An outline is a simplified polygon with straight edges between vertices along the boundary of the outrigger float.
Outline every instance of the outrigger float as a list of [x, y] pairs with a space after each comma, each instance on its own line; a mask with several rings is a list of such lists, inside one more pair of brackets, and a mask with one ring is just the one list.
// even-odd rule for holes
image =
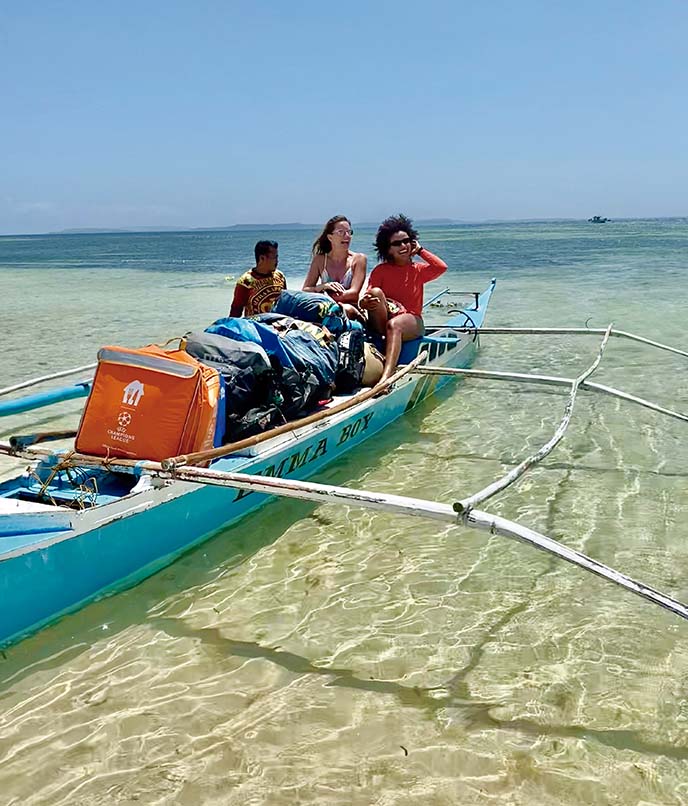
[[[522, 525], [477, 509], [479, 505], [506, 488], [551, 452], [565, 434], [579, 389], [603, 392], [686, 422], [688, 416], [626, 393], [588, 380], [599, 364], [610, 337], [626, 338], [688, 357], [684, 351], [608, 327], [605, 331], [573, 328], [487, 328], [482, 326], [495, 285], [494, 279], [485, 291], [473, 294], [474, 304], [459, 311], [444, 324], [428, 330], [427, 336], [404, 345], [399, 370], [386, 382], [348, 396], [339, 396], [317, 413], [233, 444], [155, 462], [113, 459], [36, 447], [37, 443], [75, 435], [70, 431], [14, 437], [0, 444], [1, 453], [33, 462], [25, 473], [0, 485], [0, 646], [8, 645], [96, 599], [131, 586], [168, 565], [185, 552], [279, 495], [322, 503], [337, 502], [455, 524], [522, 541], [598, 575], [687, 620], [687, 605]], [[570, 389], [563, 418], [551, 439], [539, 450], [485, 489], [452, 504], [307, 482], [307, 478], [382, 429], [447, 383], [465, 376], [566, 386]], [[575, 379], [470, 369], [482, 335], [505, 333], [602, 335], [599, 353], [591, 365]], [[62, 399], [58, 390], [0, 404], [0, 415], [28, 410]], [[0, 397], [46, 379], [40, 378], [0, 390]], [[56, 377], [92, 369], [91, 365], [51, 376]], [[75, 398], [74, 385], [61, 391]], [[76, 385], [81, 390], [90, 387], [87, 381]]]

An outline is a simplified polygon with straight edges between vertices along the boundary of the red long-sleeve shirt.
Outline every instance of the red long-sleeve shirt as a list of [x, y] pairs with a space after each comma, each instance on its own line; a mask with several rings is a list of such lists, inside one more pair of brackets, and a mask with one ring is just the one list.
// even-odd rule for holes
[[371, 273], [368, 283], [369, 287], [379, 287], [385, 295], [404, 306], [408, 312], [420, 317], [423, 305], [423, 285], [441, 276], [447, 269], [447, 264], [437, 256], [425, 249], [421, 249], [419, 255], [423, 262], [415, 262], [405, 266], [400, 266], [385, 262], [376, 266]]

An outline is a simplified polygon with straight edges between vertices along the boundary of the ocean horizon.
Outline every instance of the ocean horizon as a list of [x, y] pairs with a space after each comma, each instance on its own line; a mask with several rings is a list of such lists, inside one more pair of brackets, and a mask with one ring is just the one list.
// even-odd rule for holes
[[[31, 233], [23, 233], [19, 232], [0, 234], [0, 238], [64, 235], [131, 234], [143, 233], [154, 234], [196, 232], [252, 231], [264, 229], [273, 231], [290, 230], [320, 230], [323, 224], [295, 222], [272, 223], [246, 223], [212, 226], [184, 226], [146, 225], [123, 227], [75, 227]], [[444, 227], [448, 226], [465, 227], [499, 224], [522, 224], [591, 222], [589, 218], [559, 216], [553, 217], [465, 219], [441, 218], [417, 219], [415, 223], [420, 227]], [[680, 221], [688, 221], [688, 215], [676, 215], [674, 216], [654, 216], [605, 218], [602, 223], [625, 222]], [[367, 229], [376, 229], [380, 222], [352, 222], [352, 226]]]

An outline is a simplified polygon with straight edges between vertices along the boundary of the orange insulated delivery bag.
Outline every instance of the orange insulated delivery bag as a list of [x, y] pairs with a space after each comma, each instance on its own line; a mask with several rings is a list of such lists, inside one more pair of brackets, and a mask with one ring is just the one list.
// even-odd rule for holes
[[90, 394], [83, 413], [75, 445], [77, 451], [93, 455], [158, 460], [186, 453], [212, 448], [220, 393], [220, 379], [217, 370], [202, 364], [183, 350], [166, 351], [154, 344], [143, 348], [103, 347], [98, 354], [98, 365]]

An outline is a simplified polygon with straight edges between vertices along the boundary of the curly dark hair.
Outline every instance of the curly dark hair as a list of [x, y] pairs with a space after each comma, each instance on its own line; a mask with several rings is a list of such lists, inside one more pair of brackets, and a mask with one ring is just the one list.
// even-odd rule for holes
[[319, 254], [328, 254], [331, 250], [332, 246], [327, 236], [331, 234], [338, 223], [347, 222], [351, 228], [351, 222], [345, 215], [335, 215], [327, 221], [322, 231], [315, 240], [312, 247], [312, 252], [314, 255]]
[[387, 218], [379, 226], [374, 244], [378, 255], [381, 260], [386, 261], [389, 259], [389, 252], [390, 240], [395, 233], [401, 231], [406, 232], [412, 240], [418, 240], [418, 232], [414, 227], [411, 219], [401, 213]]

